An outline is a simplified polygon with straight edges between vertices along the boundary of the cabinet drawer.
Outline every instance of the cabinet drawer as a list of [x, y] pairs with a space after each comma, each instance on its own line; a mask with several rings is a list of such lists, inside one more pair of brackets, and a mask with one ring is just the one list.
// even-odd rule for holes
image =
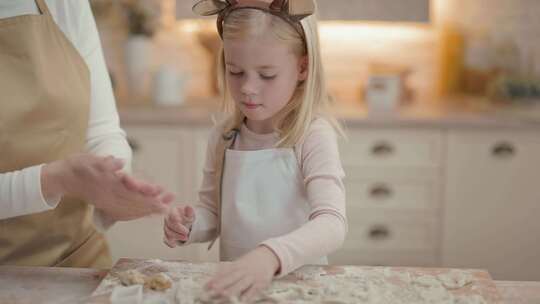
[[379, 166], [412, 167], [430, 167], [439, 166], [441, 161], [441, 148], [442, 134], [440, 131], [428, 130], [405, 130], [384, 129], [380, 130], [352, 130], [348, 132], [349, 140], [345, 141], [340, 144], [342, 161], [344, 165]]
[[376, 250], [374, 251], [387, 250], [395, 251], [404, 250], [433, 250], [438, 247], [439, 231], [438, 215], [434, 212], [424, 212], [386, 211], [382, 210], [378, 211], [369, 210], [359, 211], [349, 210], [348, 215], [348, 220], [349, 230], [344, 244], [342, 249], [349, 250]]
[[347, 190], [347, 207], [349, 211], [360, 210], [366, 208], [389, 209], [435, 209], [439, 208], [439, 188], [440, 180], [432, 178], [412, 178], [402, 179], [391, 177], [378, 177], [378, 178], [349, 175], [345, 181], [345, 186]]
[[454, 132], [449, 135], [449, 153], [460, 156], [459, 161], [470, 162], [475, 164], [475, 166], [484, 166], [489, 169], [493, 166], [503, 169], [521, 169], [526, 168], [531, 164], [537, 164], [540, 153], [540, 137], [538, 132], [470, 132], [464, 133]]

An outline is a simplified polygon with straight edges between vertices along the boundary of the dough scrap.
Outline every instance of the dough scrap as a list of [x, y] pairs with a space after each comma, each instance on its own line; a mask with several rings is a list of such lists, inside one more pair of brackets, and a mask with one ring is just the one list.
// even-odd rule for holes
[[129, 271], [122, 272], [118, 274], [118, 278], [119, 278], [121, 283], [125, 286], [138, 285], [144, 285], [145, 283], [145, 275], [144, 275], [137, 270], [127, 270]]
[[147, 287], [153, 290], [159, 291], [163, 291], [168, 289], [172, 286], [172, 282], [170, 278], [166, 275], [162, 273], [158, 273], [156, 274], [145, 278], [145, 287]]
[[169, 289], [172, 285], [172, 280], [166, 275], [162, 273], [158, 273], [150, 276], [143, 274], [137, 270], [129, 270], [122, 272], [118, 273], [117, 277], [119, 278], [121, 283], [125, 286], [138, 285], [143, 285], [147, 288], [158, 291], [163, 291]]

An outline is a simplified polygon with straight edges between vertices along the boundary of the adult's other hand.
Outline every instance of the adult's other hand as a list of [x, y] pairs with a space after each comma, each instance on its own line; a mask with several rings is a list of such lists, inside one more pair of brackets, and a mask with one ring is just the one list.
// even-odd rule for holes
[[[166, 213], [170, 204], [174, 199], [174, 195], [165, 191], [160, 187], [131, 177], [121, 171], [124, 165], [123, 161], [112, 156], [102, 157], [89, 154], [76, 154], [62, 160], [56, 161], [46, 165], [42, 168], [42, 191], [46, 200], [61, 196], [75, 197], [95, 206], [113, 220], [120, 221], [132, 220], [153, 214]], [[131, 183], [138, 183], [135, 189]]]

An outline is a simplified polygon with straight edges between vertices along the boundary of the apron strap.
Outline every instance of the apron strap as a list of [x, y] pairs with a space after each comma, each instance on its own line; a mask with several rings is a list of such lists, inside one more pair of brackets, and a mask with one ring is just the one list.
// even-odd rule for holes
[[45, 15], [50, 16], [50, 12], [46, 3], [45, 4], [45, 0], [36, 0], [36, 3], [41, 14]]
[[237, 127], [221, 135], [218, 142], [217, 152], [216, 154], [218, 157], [216, 164], [216, 169], [217, 173], [216, 180], [218, 190], [217, 191], [218, 193], [216, 198], [218, 213], [218, 220], [216, 237], [211, 241], [207, 249], [210, 250], [219, 236], [221, 232], [221, 224], [222, 192], [222, 188], [224, 171], [226, 151], [228, 149], [233, 149], [237, 136], [240, 131], [240, 127]]

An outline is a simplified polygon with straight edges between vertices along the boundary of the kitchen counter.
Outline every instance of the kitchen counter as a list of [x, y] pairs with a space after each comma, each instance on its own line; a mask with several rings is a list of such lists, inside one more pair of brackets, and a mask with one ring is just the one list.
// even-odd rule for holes
[[[540, 101], [537, 105], [524, 107], [508, 106], [493, 106], [484, 100], [459, 100], [459, 102], [438, 102], [438, 106], [415, 105], [405, 106], [390, 112], [370, 111], [360, 104], [338, 103], [333, 108], [338, 119], [348, 126], [383, 127], [417, 127], [452, 128], [460, 127], [471, 128], [540, 128]], [[214, 119], [218, 119], [223, 116], [219, 103], [216, 99], [191, 99], [181, 106], [164, 107], [148, 105], [128, 106], [124, 105], [118, 109], [122, 124], [153, 125], [187, 125], [194, 126], [198, 125], [205, 126], [211, 125]], [[442, 104], [453, 104], [453, 106], [442, 106]]]
[[[58, 268], [30, 267], [0, 266], [0, 303], [20, 304], [53, 303], [57, 304], [70, 303], [86, 303], [91, 302], [90, 295], [109, 271], [77, 268]], [[524, 282], [494, 281], [505, 303], [512, 304], [540, 303], [540, 282]]]

